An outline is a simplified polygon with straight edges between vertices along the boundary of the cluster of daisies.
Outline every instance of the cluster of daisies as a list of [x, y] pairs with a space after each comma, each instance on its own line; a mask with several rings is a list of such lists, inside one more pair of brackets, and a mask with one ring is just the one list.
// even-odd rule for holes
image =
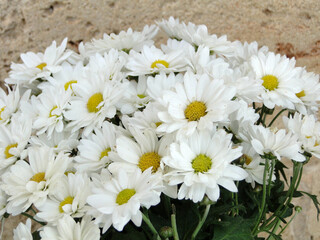
[[[319, 75], [308, 72], [303, 68], [295, 66], [295, 60], [269, 51], [267, 47], [259, 48], [257, 43], [229, 42], [225, 36], [219, 37], [209, 34], [205, 25], [187, 24], [171, 17], [144, 28], [140, 33], [131, 29], [80, 44], [77, 52], [66, 49], [67, 38], [58, 47], [55, 41], [42, 53], [27, 52], [21, 55], [22, 63], [12, 63], [9, 76], [5, 81], [7, 89], [0, 92], [0, 215], [8, 214], [17, 215], [32, 210], [36, 220], [47, 224], [39, 229], [41, 239], [64, 239], [68, 236], [72, 239], [95, 240], [112, 227], [121, 232], [129, 221], [140, 227], [143, 217], [142, 210], [159, 204], [162, 193], [170, 198], [192, 200], [195, 204], [201, 201], [205, 196], [214, 202], [219, 201], [221, 187], [233, 193], [238, 191], [236, 182], [245, 181], [254, 188], [258, 184], [263, 184], [265, 154], [271, 154], [279, 160], [286, 158], [301, 162], [306, 161], [305, 152], [320, 158], [320, 125], [316, 117], [320, 95]], [[289, 117], [283, 117], [284, 129], [273, 128], [259, 113], [262, 109], [275, 109], [289, 110]], [[31, 239], [31, 222], [19, 225], [14, 231], [14, 239]], [[156, 47], [153, 40], [160, 28], [169, 36], [166, 44]]]

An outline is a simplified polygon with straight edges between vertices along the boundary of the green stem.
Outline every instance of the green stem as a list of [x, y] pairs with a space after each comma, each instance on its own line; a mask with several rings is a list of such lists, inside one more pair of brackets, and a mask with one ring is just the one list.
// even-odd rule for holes
[[176, 220], [176, 216], [174, 212], [172, 215], [171, 213], [171, 221], [173, 232], [173, 236], [174, 240], [179, 240], [179, 236], [178, 234]]
[[27, 217], [40, 224], [44, 226], [47, 225], [43, 222], [39, 221], [35, 219], [34, 218], [33, 216], [25, 212], [21, 213], [21, 214]]
[[266, 182], [266, 178], [269, 167], [269, 159], [265, 159], [265, 167], [263, 177], [263, 193], [261, 206], [259, 210], [259, 216], [254, 227], [252, 231], [253, 236], [257, 236], [256, 235], [258, 232], [258, 228], [263, 216], [265, 212], [266, 196], [266, 187], [267, 183]]
[[204, 213], [201, 220], [200, 221], [197, 226], [192, 235], [191, 240], [194, 240], [196, 237], [198, 233], [202, 227], [204, 223], [205, 222], [207, 217], [210, 210], [211, 205], [209, 205], [211, 204], [207, 205]]
[[161, 239], [157, 231], [154, 227], [152, 223], [148, 217], [144, 214], [142, 212], [142, 216], [143, 220], [147, 225], [156, 238], [157, 240], [161, 240]]
[[4, 218], [2, 215], [1, 226], [0, 239], [2, 239], [2, 235], [4, 230], [5, 216]]
[[269, 124], [268, 127], [271, 127], [274, 122], [283, 112], [287, 110], [288, 109], [282, 109], [282, 110], [278, 112], [278, 113], [272, 120]]
[[269, 172], [268, 181], [268, 197], [270, 197], [271, 189], [271, 183], [274, 169], [275, 165], [275, 158], [272, 158], [271, 165], [271, 171]]

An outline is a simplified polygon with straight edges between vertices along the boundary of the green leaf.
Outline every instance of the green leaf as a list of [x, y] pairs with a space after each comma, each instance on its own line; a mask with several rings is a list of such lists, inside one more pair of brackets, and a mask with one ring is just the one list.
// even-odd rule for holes
[[272, 236], [274, 240], [282, 240], [281, 236], [275, 234], [269, 231], [265, 231], [271, 235], [269, 236]]
[[317, 210], [317, 220], [319, 221], [320, 210], [319, 207], [319, 201], [317, 200], [317, 196], [315, 195], [313, 195], [309, 193], [302, 191], [300, 191], [301, 193], [307, 195], [309, 197], [310, 197], [314, 204]]
[[214, 227], [214, 236], [211, 240], [252, 240], [254, 239], [252, 235], [251, 234], [251, 230], [253, 223], [252, 219], [248, 220], [242, 218], [242, 217], [238, 216], [236, 217], [226, 217], [222, 219], [223, 225], [217, 224]]

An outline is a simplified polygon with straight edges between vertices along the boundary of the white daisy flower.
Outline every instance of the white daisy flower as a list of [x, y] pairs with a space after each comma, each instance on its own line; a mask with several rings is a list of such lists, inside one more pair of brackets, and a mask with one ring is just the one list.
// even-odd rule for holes
[[44, 53], [37, 53], [29, 52], [20, 55], [23, 62], [22, 64], [18, 64], [14, 63], [11, 64], [11, 70], [9, 73], [9, 77], [5, 81], [9, 84], [26, 84], [31, 83], [37, 79], [45, 79], [49, 77], [53, 73], [55, 73], [61, 70], [60, 64], [68, 58], [72, 53], [65, 50], [67, 43], [67, 37], [62, 42], [60, 46], [57, 47], [55, 41], [46, 49]]
[[42, 205], [45, 201], [50, 191], [50, 186], [62, 175], [63, 175], [69, 163], [68, 157], [61, 153], [56, 156], [51, 149], [43, 147], [30, 147], [28, 150], [28, 157], [29, 163], [23, 160], [17, 161], [2, 177], [3, 182], [1, 187], [9, 196], [8, 200], [7, 211], [13, 215], [17, 215], [25, 211], [33, 204], [37, 207]]
[[88, 77], [92, 81], [83, 81], [74, 85], [73, 90], [76, 96], [72, 96], [68, 109], [64, 115], [70, 122], [68, 127], [71, 127], [73, 132], [78, 130], [84, 126], [84, 135], [87, 136], [96, 127], [101, 127], [105, 118], [113, 118], [116, 113], [116, 104], [123, 95], [126, 85], [116, 81], [106, 81], [104, 74], [100, 74], [90, 71], [90, 75]]
[[26, 149], [31, 135], [32, 125], [32, 121], [24, 116], [24, 115], [20, 114], [11, 118], [11, 123], [6, 125], [1, 123], [0, 128], [0, 172], [4, 171], [18, 160], [26, 157], [27, 153]]
[[59, 239], [64, 240], [100, 240], [100, 231], [98, 225], [94, 224], [91, 220], [89, 216], [84, 216], [81, 220], [81, 222], [77, 222], [71, 217], [66, 214], [63, 218], [59, 219], [56, 226], [49, 226], [51, 225], [44, 226], [40, 232], [41, 240], [55, 240]]
[[303, 90], [298, 93], [296, 93], [296, 95], [301, 101], [302, 102], [295, 103], [295, 108], [301, 113], [305, 115], [308, 114], [315, 114], [318, 110], [318, 106], [320, 99], [320, 86], [319, 75], [312, 72], [308, 72], [301, 68], [301, 72], [299, 80], [300, 80], [302, 85], [302, 89]]
[[31, 220], [29, 219], [27, 219], [25, 224], [24, 225], [21, 221], [19, 224], [13, 231], [13, 240], [33, 240], [33, 239], [31, 231]]
[[51, 223], [55, 225], [59, 219], [63, 217], [66, 214], [71, 216], [74, 218], [78, 218], [83, 217], [88, 209], [88, 207], [86, 204], [86, 200], [91, 192], [90, 187], [90, 180], [86, 175], [77, 173], [73, 174], [71, 173], [67, 175], [62, 175], [56, 183], [51, 187], [49, 196], [44, 203], [44, 204], [38, 207], [39, 212], [35, 216], [43, 221]]
[[29, 90], [25, 91], [21, 97], [20, 94], [19, 86], [18, 86], [13, 90], [12, 90], [8, 87], [7, 86], [8, 94], [1, 88], [0, 89], [0, 124], [3, 123], [8, 123], [13, 115], [17, 112], [18, 112], [20, 107], [22, 103], [28, 101], [31, 91]]
[[292, 132], [297, 135], [302, 144], [302, 149], [314, 155], [318, 158], [320, 158], [320, 123], [316, 118], [314, 115], [309, 115], [303, 116], [302, 114], [296, 113], [293, 117], [287, 118], [289, 117], [283, 117], [283, 119], [284, 123], [288, 130]]
[[144, 45], [149, 46], [153, 45], [153, 41], [152, 38], [156, 35], [158, 31], [158, 27], [154, 25], [150, 26], [146, 25], [142, 32], [133, 31], [130, 27], [127, 31], [121, 31], [118, 35], [111, 33], [110, 35], [106, 34], [103, 35], [103, 39], [93, 39], [91, 43], [86, 43], [84, 47], [85, 47], [85, 51], [87, 55], [92, 55], [96, 53], [102, 54], [110, 50], [115, 49], [129, 53], [132, 49], [136, 51], [140, 51]]
[[147, 46], [143, 46], [141, 53], [134, 51], [130, 51], [130, 52], [126, 66], [128, 70], [128, 75], [135, 76], [151, 74], [156, 74], [162, 71], [166, 73], [175, 72], [181, 72], [185, 71], [186, 67], [186, 63], [183, 51], [179, 50], [173, 51], [167, 54], [164, 53], [159, 49], [154, 46], [149, 47]]
[[203, 130], [212, 130], [217, 123], [229, 120], [228, 119], [229, 110], [228, 108], [230, 100], [234, 97], [235, 89], [230, 87], [225, 86], [223, 80], [210, 80], [207, 75], [195, 75], [188, 71], [184, 76], [184, 80], [183, 84], [177, 83], [175, 87], [175, 91], [168, 91], [164, 93], [163, 100], [166, 104], [165, 107], [167, 111], [161, 112], [158, 115], [162, 123], [157, 129], [156, 131], [170, 133], [177, 131], [178, 135], [185, 134], [189, 137], [196, 129]]
[[281, 157], [285, 157], [300, 162], [302, 162], [306, 160], [304, 156], [300, 153], [302, 152], [301, 148], [301, 144], [298, 140], [298, 137], [290, 132], [286, 133], [285, 129], [281, 129], [274, 133], [269, 129], [271, 128], [266, 128], [261, 125], [250, 125], [248, 124], [246, 128], [240, 133], [241, 138], [245, 141], [251, 144], [255, 151], [262, 156], [263, 155], [270, 153], [277, 157], [278, 160], [281, 160]]
[[151, 167], [145, 171], [143, 173], [138, 169], [131, 173], [126, 173], [125, 171], [121, 170], [108, 182], [104, 184], [103, 188], [96, 188], [92, 189], [93, 194], [88, 197], [87, 202], [93, 207], [105, 215], [104, 230], [105, 232], [111, 225], [119, 231], [122, 231], [124, 227], [130, 220], [137, 226], [141, 226], [142, 220], [142, 214], [139, 207], [144, 207], [148, 209], [152, 206], [157, 205], [160, 201], [161, 185], [155, 176], [151, 174]]
[[302, 101], [295, 95], [301, 91], [302, 85], [299, 81], [299, 73], [298, 68], [295, 68], [295, 59], [289, 59], [283, 55], [282, 58], [279, 54], [275, 55], [274, 53], [270, 52], [266, 54], [259, 52], [258, 55], [251, 57], [251, 66], [256, 75], [256, 79], [262, 79], [263, 81], [262, 85], [263, 85], [265, 91], [261, 95], [264, 104], [267, 108], [272, 109], [277, 105], [285, 108], [294, 109], [294, 104]]
[[57, 89], [52, 87], [46, 87], [43, 91], [39, 96], [37, 96], [36, 100], [32, 102], [32, 106], [31, 106], [34, 110], [36, 115], [33, 120], [33, 128], [37, 130], [38, 135], [42, 134], [46, 132], [50, 138], [53, 132], [61, 132], [64, 130], [65, 126], [64, 112], [65, 112], [71, 98], [71, 91], [66, 91], [61, 88]]
[[237, 192], [237, 188], [234, 182], [247, 178], [247, 173], [241, 168], [231, 164], [231, 162], [242, 156], [241, 147], [232, 148], [231, 134], [226, 134], [224, 130], [219, 130], [213, 134], [208, 131], [195, 132], [188, 138], [181, 139], [180, 142], [172, 143], [170, 147], [170, 156], [164, 157], [163, 161], [172, 169], [164, 177], [169, 181], [169, 185], [175, 185], [182, 184], [179, 189], [178, 195], [178, 199], [190, 199], [194, 202], [200, 202], [206, 194], [211, 201], [217, 201], [220, 195], [219, 185], [233, 192]]
[[108, 122], [104, 122], [101, 128], [95, 128], [93, 133], [81, 139], [78, 147], [79, 153], [77, 157], [75, 157], [75, 168], [80, 172], [85, 172], [90, 175], [95, 172], [99, 172], [103, 168], [107, 167], [111, 162], [109, 154], [115, 151], [116, 145], [116, 138], [120, 133], [118, 127]]

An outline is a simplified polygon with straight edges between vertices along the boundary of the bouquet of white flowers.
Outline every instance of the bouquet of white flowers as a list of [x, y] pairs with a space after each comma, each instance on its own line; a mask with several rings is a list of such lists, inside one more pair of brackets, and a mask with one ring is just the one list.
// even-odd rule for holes
[[[269, 51], [267, 47], [258, 48], [258, 43], [229, 42], [227, 38], [209, 34], [205, 25], [187, 24], [171, 17], [151, 26], [145, 26], [141, 33], [131, 29], [80, 44], [77, 52], [66, 49], [67, 38], [58, 47], [55, 41], [42, 53], [27, 52], [21, 55], [22, 63], [13, 63], [6, 82], [7, 92], [0, 90], [0, 194], [2, 226], [9, 215], [24, 215], [42, 225], [36, 232], [30, 233], [31, 222], [21, 223], [14, 231], [14, 239], [75, 239], [79, 240], [118, 239], [203, 239], [224, 240], [273, 239], [280, 239], [284, 230], [301, 208], [292, 204], [292, 198], [304, 195], [311, 197], [319, 214], [319, 205], [316, 196], [298, 189], [304, 166], [312, 156], [320, 158], [320, 124], [316, 117], [320, 95], [319, 76], [295, 65], [295, 60]], [[169, 37], [166, 44], [156, 47], [153, 40], [160, 27]], [[272, 125], [280, 120], [282, 116], [283, 128], [279, 129]], [[293, 172], [285, 171], [288, 164]]]

